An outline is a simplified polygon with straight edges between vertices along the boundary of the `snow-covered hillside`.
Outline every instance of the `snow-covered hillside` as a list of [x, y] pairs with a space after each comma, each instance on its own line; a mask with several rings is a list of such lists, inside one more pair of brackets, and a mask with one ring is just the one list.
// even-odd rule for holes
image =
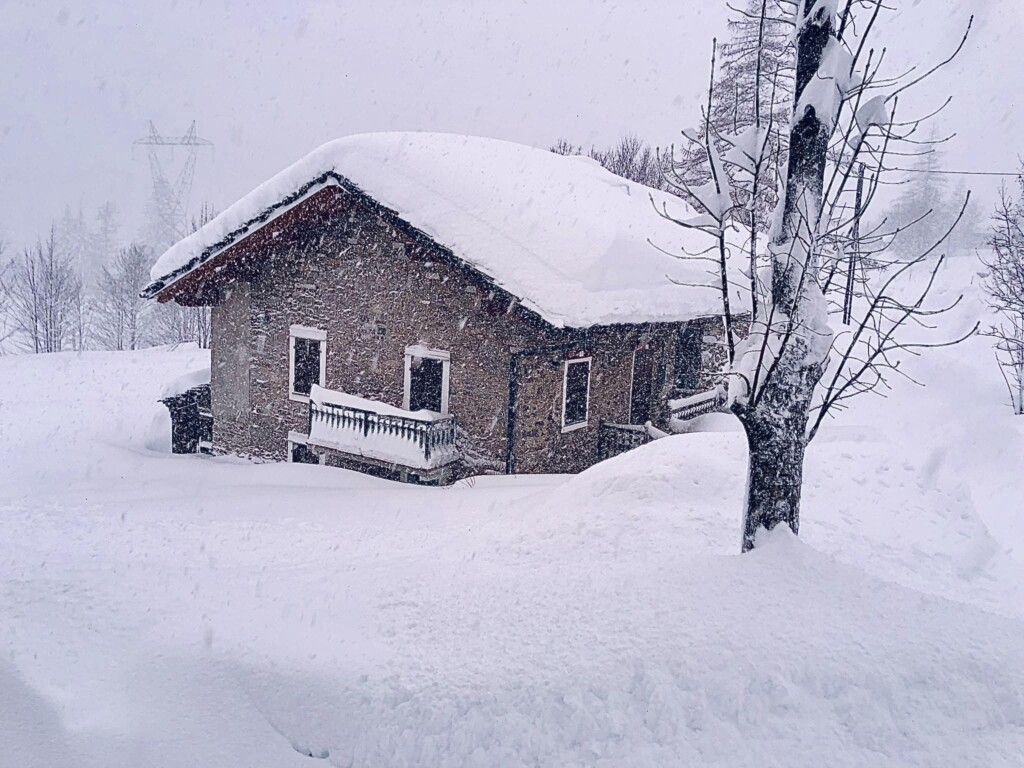
[[[166, 382], [203, 364], [204, 354], [193, 349], [0, 358], [0, 767], [95, 768], [281, 767], [316, 765], [307, 754], [337, 766], [1000, 766], [1019, 765], [1024, 748], [1024, 539], [1019, 479], [1024, 440], [1008, 406], [985, 338], [911, 363], [925, 390], [900, 382], [889, 400], [865, 401], [820, 435], [810, 449], [802, 539], [779, 533], [751, 555], [738, 556], [744, 441], [724, 416], [708, 419], [713, 431], [664, 439], [574, 477], [483, 478], [448, 489], [408, 488], [336, 469], [166, 454], [169, 425], [157, 398]], [[964, 259], [951, 267], [948, 285], [969, 286], [975, 264]]]

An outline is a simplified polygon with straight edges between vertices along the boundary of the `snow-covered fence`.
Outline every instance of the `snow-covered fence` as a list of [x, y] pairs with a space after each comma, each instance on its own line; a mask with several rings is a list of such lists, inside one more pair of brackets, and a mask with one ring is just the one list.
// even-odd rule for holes
[[598, 428], [598, 459], [602, 461], [641, 446], [654, 439], [646, 425], [627, 425], [601, 421]]
[[309, 414], [309, 444], [387, 463], [417, 469], [437, 469], [460, 458], [456, 444], [457, 424], [455, 416], [444, 416], [428, 411], [405, 411], [386, 404], [320, 388], [315, 386], [311, 394]]
[[686, 421], [697, 417], [722, 410], [725, 404], [724, 393], [716, 389], [700, 393], [687, 397], [669, 401], [672, 418], [674, 420]]

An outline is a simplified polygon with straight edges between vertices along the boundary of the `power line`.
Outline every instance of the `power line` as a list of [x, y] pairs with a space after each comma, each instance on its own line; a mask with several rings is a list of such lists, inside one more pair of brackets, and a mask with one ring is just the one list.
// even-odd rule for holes
[[907, 173], [942, 174], [947, 175], [980, 176], [1003, 177], [1017, 177], [1024, 175], [1023, 171], [1011, 172], [964, 171], [938, 170], [918, 169], [896, 168], [885, 169], [892, 172]]

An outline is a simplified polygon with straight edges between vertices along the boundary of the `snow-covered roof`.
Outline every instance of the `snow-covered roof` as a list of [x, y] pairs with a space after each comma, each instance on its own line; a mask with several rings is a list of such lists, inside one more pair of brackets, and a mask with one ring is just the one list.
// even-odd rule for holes
[[179, 376], [166, 384], [161, 396], [163, 398], [170, 398], [184, 393], [194, 388], [206, 384], [210, 384], [211, 378], [211, 369], [208, 363], [201, 367], [193, 370], [183, 375]]
[[554, 326], [584, 327], [622, 323], [677, 321], [720, 314], [721, 298], [707, 261], [674, 259], [658, 249], [674, 254], [704, 251], [710, 244], [706, 235], [681, 228], [657, 215], [650, 197], [680, 218], [694, 215], [680, 199], [615, 176], [589, 158], [560, 156], [548, 151], [494, 139], [430, 133], [383, 133], [351, 136], [325, 144], [252, 191], [192, 235], [173, 246], [154, 265], [146, 295], [155, 295], [294, 204], [321, 187], [313, 180], [354, 186], [494, 281]]

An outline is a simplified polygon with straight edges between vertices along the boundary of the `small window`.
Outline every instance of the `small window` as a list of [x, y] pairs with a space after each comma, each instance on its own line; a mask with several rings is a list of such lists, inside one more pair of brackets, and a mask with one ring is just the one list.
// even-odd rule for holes
[[405, 348], [405, 367], [403, 409], [412, 411], [427, 410], [446, 415], [449, 411], [450, 353], [443, 350], [432, 349], [419, 345]]
[[589, 402], [589, 390], [591, 358], [566, 361], [565, 366], [563, 386], [563, 415], [562, 422], [563, 432], [586, 426], [588, 420]]
[[297, 394], [309, 395], [313, 384], [318, 384], [320, 379], [320, 349], [322, 342], [314, 340], [301, 338], [293, 338], [294, 348], [294, 369], [292, 391]]
[[313, 464], [317, 465], [320, 464], [320, 457], [305, 445], [298, 443], [291, 444], [290, 460], [292, 463]]
[[289, 393], [290, 399], [307, 402], [313, 385], [325, 386], [326, 333], [320, 330], [301, 326], [292, 326], [290, 333], [289, 364], [290, 362]]

